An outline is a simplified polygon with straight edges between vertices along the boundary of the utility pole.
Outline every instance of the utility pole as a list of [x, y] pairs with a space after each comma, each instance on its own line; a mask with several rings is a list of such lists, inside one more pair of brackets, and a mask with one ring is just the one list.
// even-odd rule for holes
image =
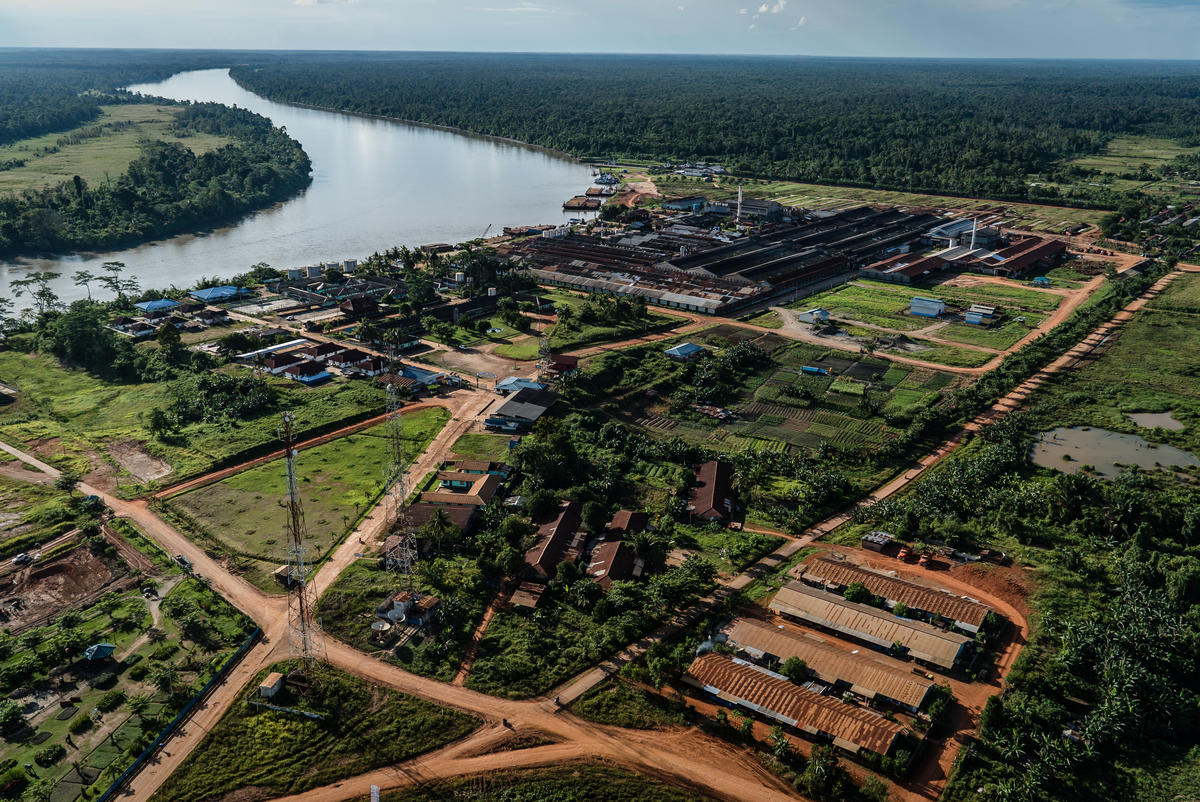
[[309, 567], [305, 554], [306, 528], [298, 484], [294, 430], [295, 416], [290, 411], [282, 414], [282, 436], [286, 451], [287, 492], [288, 568], [287, 576], [289, 589], [288, 605], [289, 647], [292, 658], [299, 658], [310, 675], [318, 662], [325, 658], [324, 636], [314, 618], [316, 605], [315, 592], [308, 584]]

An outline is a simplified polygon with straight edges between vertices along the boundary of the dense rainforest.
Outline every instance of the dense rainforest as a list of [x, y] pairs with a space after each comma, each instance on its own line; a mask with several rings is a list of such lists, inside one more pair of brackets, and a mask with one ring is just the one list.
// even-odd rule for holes
[[24, 252], [54, 252], [107, 247], [160, 237], [227, 220], [235, 216], [274, 203], [309, 184], [311, 164], [299, 143], [258, 114], [217, 104], [195, 104], [182, 107], [175, 120], [175, 129], [230, 136], [235, 142], [197, 156], [179, 142], [149, 141], [142, 144], [142, 153], [119, 178], [93, 187], [80, 178], [41, 190], [0, 196], [0, 255]]
[[[29, 252], [54, 253], [131, 244], [220, 223], [286, 198], [310, 182], [311, 164], [301, 145], [260, 115], [215, 104], [182, 105], [171, 126], [178, 134], [201, 133], [226, 136], [232, 143], [197, 156], [179, 142], [143, 140], [140, 154], [122, 175], [93, 186], [79, 177], [55, 186], [0, 195], [0, 257]], [[102, 106], [139, 99], [119, 88], [133, 82], [160, 80], [182, 70], [221, 66], [230, 62], [230, 53], [176, 51], [0, 50], [0, 144], [77, 127], [99, 118]]]
[[[1200, 73], [1190, 64], [999, 61], [940, 61], [680, 56], [368, 53], [259, 55], [231, 71], [240, 85], [273, 99], [395, 117], [517, 139], [587, 157], [617, 156], [722, 163], [738, 172], [807, 181], [1016, 199], [1038, 199], [1042, 190], [1028, 185], [1027, 174], [1050, 172], [1059, 160], [1099, 151], [1115, 134], [1146, 134], [1200, 144]], [[1082, 190], [1070, 202], [1111, 208], [1115, 197], [1109, 189]]]

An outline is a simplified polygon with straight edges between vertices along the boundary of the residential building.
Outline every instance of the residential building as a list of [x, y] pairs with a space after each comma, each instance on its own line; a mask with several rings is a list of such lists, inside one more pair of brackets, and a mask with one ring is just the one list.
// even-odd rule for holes
[[214, 287], [191, 291], [189, 295], [204, 303], [219, 303], [233, 300], [250, 292], [242, 288], [230, 285]]
[[461, 531], [468, 532], [473, 527], [481, 507], [468, 505], [455, 505], [423, 502], [419, 502], [409, 506], [407, 510], [409, 522], [413, 532], [421, 529], [440, 512], [448, 519], [450, 523]]
[[363, 351], [356, 349], [347, 349], [334, 354], [328, 357], [328, 362], [333, 365], [342, 368], [348, 368], [369, 359], [371, 355]]
[[786, 678], [745, 661], [713, 653], [705, 653], [696, 658], [686, 671], [682, 681], [706, 692], [719, 700], [756, 716], [800, 732], [818, 741], [828, 741], [853, 755], [863, 750], [886, 756], [892, 751], [905, 728], [873, 711], [832, 698], [792, 683]]
[[348, 318], [358, 319], [377, 316], [379, 312], [379, 304], [373, 297], [366, 295], [357, 295], [342, 301], [337, 308]]
[[322, 383], [331, 379], [333, 375], [328, 372], [324, 363], [320, 361], [299, 361], [283, 368], [281, 374], [288, 378], [310, 386]]
[[300, 352], [301, 356], [306, 359], [315, 360], [326, 360], [347, 350], [347, 346], [332, 342], [320, 342], [312, 345]]
[[581, 530], [581, 519], [582, 503], [575, 501], [563, 501], [554, 520], [540, 527], [535, 545], [525, 555], [525, 574], [531, 580], [546, 583], [556, 575], [558, 565], [564, 561], [575, 562], [579, 559], [586, 533]]
[[736, 508], [734, 501], [732, 485], [732, 467], [729, 463], [717, 460], [701, 464], [696, 474], [696, 485], [692, 489], [688, 510], [693, 518], [726, 522], [730, 520]]
[[826, 325], [830, 322], [831, 317], [829, 312], [822, 308], [815, 308], [797, 314], [796, 319], [798, 322], [811, 324]]
[[979, 632], [991, 608], [977, 601], [873, 571], [843, 560], [817, 557], [800, 567], [799, 579], [803, 582], [839, 593], [852, 583], [861, 583], [873, 594], [882, 598], [889, 608], [900, 602], [913, 612], [935, 615], [952, 622], [954, 626], [972, 633]]
[[941, 629], [926, 623], [896, 616], [889, 612], [868, 605], [851, 602], [841, 596], [813, 588], [798, 582], [789, 582], [779, 590], [769, 606], [771, 610], [786, 618], [813, 625], [857, 639], [887, 652], [898, 646], [908, 657], [949, 671], [968, 657], [971, 639], [961, 634]]
[[301, 357], [295, 352], [287, 352], [285, 353], [274, 353], [270, 354], [263, 359], [262, 365], [265, 370], [273, 375], [278, 375], [282, 373], [284, 369], [290, 366], [298, 364], [302, 361]]
[[558, 395], [550, 390], [522, 389], [503, 399], [499, 399], [488, 413], [485, 423], [486, 428], [504, 431], [518, 431], [531, 425], [543, 416], [558, 400]]
[[495, 495], [501, 483], [501, 477], [489, 474], [465, 474], [443, 471], [438, 473], [439, 489], [422, 493], [420, 497], [421, 502], [451, 506], [464, 506], [481, 507], [486, 505]]
[[727, 645], [742, 652], [754, 660], [780, 664], [792, 657], [803, 660], [811, 678], [828, 686], [836, 697], [847, 691], [868, 702], [882, 702], [898, 706], [911, 712], [917, 712], [923, 707], [936, 683], [922, 675], [913, 673], [909, 664], [877, 654], [859, 651], [855, 653], [813, 633], [801, 632], [748, 618], [737, 618], [723, 630]]
[[646, 530], [649, 524], [649, 516], [646, 512], [632, 511], [623, 509], [616, 512], [606, 528], [607, 536], [611, 539], [622, 540], [632, 534]]
[[509, 377], [500, 381], [496, 384], [495, 389], [498, 393], [506, 394], [513, 393], [524, 389], [537, 390], [546, 390], [548, 385], [528, 379], [517, 377]]
[[613, 582], [632, 579], [641, 575], [643, 568], [643, 562], [635, 556], [632, 548], [620, 541], [603, 541], [593, 548], [590, 561], [586, 570], [587, 576], [595, 581], [606, 591], [610, 588]]

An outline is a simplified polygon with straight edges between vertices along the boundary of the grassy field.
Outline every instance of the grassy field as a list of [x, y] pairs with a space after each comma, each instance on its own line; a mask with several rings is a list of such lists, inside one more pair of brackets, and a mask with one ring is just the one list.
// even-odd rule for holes
[[[264, 588], [271, 588], [270, 572], [286, 559], [285, 513], [286, 471], [281, 458], [174, 497], [168, 503], [226, 551], [262, 562], [247, 576]], [[385, 428], [381, 425], [300, 452], [296, 460], [311, 550], [310, 557], [316, 562], [331, 550], [374, 504], [382, 488], [387, 447]], [[448, 410], [433, 407], [405, 415], [402, 419], [408, 454], [415, 455], [421, 452], [450, 418]]]
[[654, 779], [602, 764], [577, 763], [532, 769], [505, 771], [427, 783], [418, 788], [410, 788], [386, 793], [381, 797], [386, 802], [442, 802], [449, 799], [473, 802], [712, 802], [709, 798], [695, 791], [668, 786]]
[[[611, 326], [579, 324], [576, 328], [568, 330], [554, 323], [549, 329], [551, 349], [556, 352], [566, 352], [585, 347], [634, 337], [648, 330], [659, 331], [676, 327], [687, 322], [684, 318], [663, 314], [650, 309], [646, 321], [630, 321]], [[496, 355], [512, 359], [529, 360], [538, 358], [539, 336], [532, 336], [499, 346], [493, 351]], [[542, 293], [559, 307], [567, 306], [575, 310], [588, 301], [586, 297], [558, 290], [546, 290]]]
[[321, 625], [326, 631], [364, 651], [415, 673], [448, 682], [453, 679], [459, 668], [474, 629], [495, 592], [485, 582], [477, 563], [465, 558], [439, 558], [434, 561], [436, 567], [431, 574], [429, 560], [421, 563], [415, 588], [444, 600], [454, 599], [448, 606], [455, 611], [452, 619], [443, 619], [434, 627], [427, 627], [406, 643], [385, 651], [372, 641], [371, 623], [376, 620], [375, 608], [402, 587], [396, 572], [382, 569], [376, 560], [359, 560], [347, 568], [319, 600], [318, 609]]
[[970, 368], [979, 367], [985, 364], [997, 355], [991, 353], [967, 349], [939, 343], [920, 342], [920, 349], [915, 349], [896, 347], [885, 347], [878, 349], [883, 352], [906, 356], [920, 360], [950, 367], [959, 367]]
[[[287, 685], [272, 701], [274, 705], [317, 714], [321, 720], [253, 706], [259, 682], [272, 669], [264, 669], [249, 685], [191, 755], [151, 798], [157, 802], [199, 802], [223, 797], [242, 788], [254, 787], [272, 797], [296, 793], [383, 766], [399, 763], [465, 736], [479, 724], [474, 718], [395, 691], [373, 686], [329, 666], [321, 667], [322, 692], [304, 695]], [[290, 665], [272, 667], [287, 672]]]
[[908, 288], [907, 292], [847, 284], [790, 304], [789, 308], [800, 309], [825, 308], [835, 318], [854, 320], [903, 332], [925, 328], [935, 322], [927, 318], [907, 315], [907, 311], [912, 297], [916, 292]]
[[461, 435], [452, 446], [452, 450], [459, 459], [489, 461], [503, 461], [508, 457], [510, 437], [506, 435], [496, 435], [473, 433]]
[[1028, 313], [1018, 316], [1024, 318], [1023, 322], [1018, 321], [1015, 316], [1006, 316], [997, 324], [990, 326], [983, 326], [959, 322], [953, 322], [933, 333], [938, 337], [956, 342], [970, 344], [1002, 350], [1006, 349], [1014, 345], [1038, 326], [1044, 318]]
[[8, 558], [19, 552], [25, 551], [70, 529], [75, 514], [68, 504], [67, 494], [45, 485], [33, 484], [0, 476], [0, 558]]
[[[1154, 442], [1166, 443], [1200, 455], [1200, 388], [1195, 377], [1200, 374], [1200, 314], [1178, 311], [1177, 307], [1189, 307], [1200, 294], [1200, 275], [1186, 275], [1174, 280], [1160, 296], [1117, 331], [1108, 348], [1097, 358], [1057, 377], [1055, 382], [1035, 396], [1034, 415], [1042, 425], [1089, 425], [1140, 435]], [[1168, 412], [1186, 428], [1175, 431], [1138, 427], [1125, 415], [1132, 412]]]
[[663, 195], [669, 197], [700, 195], [717, 200], [729, 200], [736, 197], [739, 184], [744, 186], [746, 196], [769, 198], [784, 204], [814, 209], [846, 208], [866, 204], [884, 204], [900, 206], [918, 206], [954, 210], [988, 211], [994, 213], [1011, 225], [1054, 233], [1081, 224], [1098, 225], [1106, 213], [1101, 211], [1018, 203], [986, 199], [960, 198], [947, 196], [790, 182], [726, 177], [716, 186], [706, 182], [691, 182], [676, 176], [656, 176], [652, 179]]
[[0, 163], [24, 159], [26, 166], [0, 171], [0, 191], [35, 189], [69, 180], [77, 174], [90, 184], [99, 183], [107, 177], [117, 178], [141, 152], [139, 142], [144, 139], [180, 142], [199, 155], [230, 142], [228, 138], [204, 134], [190, 134], [181, 138], [169, 129], [179, 108], [152, 104], [102, 106], [103, 114], [97, 121], [64, 133], [55, 133], [20, 141], [0, 147]]
[[1173, 160], [1176, 156], [1200, 152], [1200, 148], [1183, 146], [1171, 140], [1158, 138], [1138, 136], [1120, 136], [1113, 139], [1106, 147], [1103, 153], [1091, 155], [1072, 160], [1068, 164], [1116, 175], [1138, 171], [1143, 165], [1152, 169], [1160, 167]]
[[[136, 477], [122, 462], [125, 452], [163, 464], [165, 472], [157, 481], [167, 483], [198, 475], [258, 448], [278, 444], [279, 415], [272, 413], [239, 424], [196, 423], [184, 427], [179, 438], [167, 444], [152, 438], [145, 425], [152, 408], [169, 406], [174, 398], [170, 383], [125, 384], [106, 381], [83, 371], [63, 368], [52, 356], [0, 350], [0, 379], [21, 389], [17, 402], [0, 409], [0, 439], [18, 446], [31, 447], [49, 463], [85, 473], [108, 461], [125, 491], [136, 492], [146, 483], [145, 474]], [[279, 407], [296, 413], [298, 435], [343, 421], [347, 422], [383, 411], [383, 392], [368, 382], [335, 381], [318, 388], [305, 388], [290, 380], [270, 379], [280, 396]], [[135, 462], [129, 466], [140, 473], [143, 469]]]
[[454, 346], [465, 346], [470, 347], [492, 342], [507, 343], [526, 336], [524, 333], [505, 325], [497, 316], [487, 320], [488, 328], [483, 334], [474, 329], [470, 330], [457, 326], [453, 328], [453, 336], [446, 338], [437, 337], [431, 332], [427, 332], [422, 338]]
[[655, 729], [687, 723], [682, 705], [673, 705], [661, 696], [619, 677], [615, 677], [607, 680], [588, 691], [571, 705], [572, 712], [585, 720], [634, 729]]

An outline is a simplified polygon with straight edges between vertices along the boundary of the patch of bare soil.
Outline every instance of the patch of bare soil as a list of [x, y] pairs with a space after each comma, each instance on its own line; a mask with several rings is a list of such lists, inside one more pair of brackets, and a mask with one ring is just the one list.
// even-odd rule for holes
[[164, 461], [155, 457], [147, 452], [135, 441], [110, 441], [107, 445], [108, 453], [128, 472], [142, 482], [148, 482], [162, 478], [171, 473], [173, 469], [171, 465]]
[[[86, 547], [79, 546], [61, 557], [35, 565], [6, 577], [8, 583], [0, 586], [0, 596], [9, 612], [5, 626], [15, 630], [47, 616], [53, 616], [105, 587], [114, 579], [113, 571], [109, 564]], [[15, 599], [20, 599], [19, 604], [12, 604]]]
[[50, 484], [53, 480], [51, 476], [31, 468], [22, 462], [14, 460], [9, 462], [0, 463], [0, 474], [8, 478], [23, 482], [41, 484]]
[[1032, 581], [1014, 566], [1000, 566], [992, 564], [968, 563], [963, 565], [956, 565], [950, 569], [950, 574], [958, 579], [1006, 601], [1028, 618], [1030, 611], [1027, 598], [1033, 593]]
[[213, 802], [260, 802], [272, 798], [274, 794], [271, 790], [265, 787], [247, 786], [214, 798]]

